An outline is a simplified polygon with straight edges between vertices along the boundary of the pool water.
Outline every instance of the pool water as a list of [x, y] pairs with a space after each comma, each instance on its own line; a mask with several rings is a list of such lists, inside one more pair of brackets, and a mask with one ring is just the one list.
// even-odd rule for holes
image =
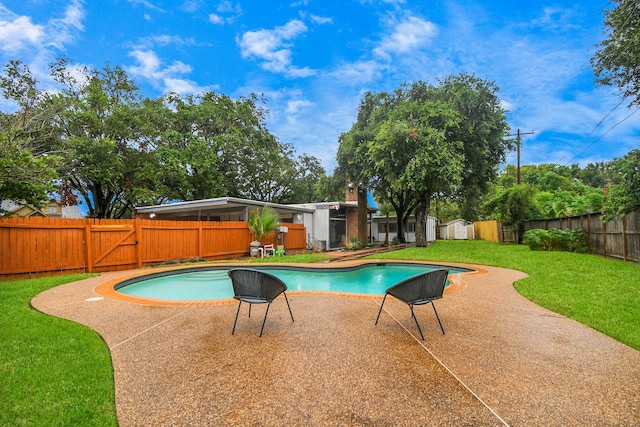
[[[433, 265], [419, 264], [370, 264], [357, 267], [324, 269], [296, 267], [250, 267], [265, 271], [278, 277], [285, 283], [290, 291], [302, 290], [323, 291], [383, 295], [388, 287], [414, 275], [442, 267]], [[147, 279], [135, 279], [135, 281], [126, 281], [115, 287], [117, 291], [128, 295], [161, 300], [196, 301], [204, 300], [227, 299], [233, 297], [233, 290], [231, 281], [227, 274], [229, 267], [182, 272], [165, 274]], [[447, 267], [452, 274], [469, 270]]]

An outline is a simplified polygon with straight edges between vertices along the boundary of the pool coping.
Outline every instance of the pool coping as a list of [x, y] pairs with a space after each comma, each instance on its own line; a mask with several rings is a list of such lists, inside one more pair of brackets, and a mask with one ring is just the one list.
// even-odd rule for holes
[[[146, 269], [127, 276], [105, 282], [97, 286], [94, 290], [96, 294], [102, 297], [114, 300], [150, 306], [170, 307], [185, 306], [206, 306], [225, 305], [237, 303], [233, 298], [210, 300], [161, 300], [124, 294], [116, 290], [116, 286], [125, 281], [157, 273], [172, 272], [183, 270], [190, 270], [205, 269], [213, 267], [233, 267], [260, 268], [251, 264], [232, 262], [212, 263], [183, 266], [177, 266]], [[371, 260], [357, 260], [340, 262], [340, 268], [358, 267], [367, 264], [394, 263], [428, 265], [434, 265], [440, 267], [452, 267], [469, 269], [474, 271], [456, 273], [448, 277], [450, 284], [445, 288], [444, 295], [449, 295], [463, 290], [467, 285], [464, 276], [479, 274], [486, 274], [488, 271], [477, 266], [455, 263], [439, 263], [421, 261], [403, 260]], [[355, 298], [365, 298], [382, 299], [384, 294], [367, 294], [314, 290], [289, 290], [288, 294], [308, 294], [331, 295]], [[290, 263], [280, 263], [258, 264], [262, 266], [276, 267], [280, 266], [322, 269], [335, 269], [337, 265], [326, 263]]]

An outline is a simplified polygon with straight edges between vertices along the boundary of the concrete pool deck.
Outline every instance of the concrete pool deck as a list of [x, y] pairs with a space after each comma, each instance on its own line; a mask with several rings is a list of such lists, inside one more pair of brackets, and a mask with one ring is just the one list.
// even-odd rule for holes
[[154, 306], [101, 297], [95, 287], [140, 271], [113, 272], [48, 290], [31, 300], [35, 309], [89, 326], [104, 338], [113, 358], [117, 415], [121, 426], [208, 425], [288, 426], [293, 425], [395, 426], [442, 425], [583, 426], [640, 425], [640, 353], [592, 329], [531, 303], [514, 290], [512, 283], [527, 276], [518, 271], [482, 266], [483, 273], [462, 275], [466, 285], [435, 303], [446, 332], [443, 336], [430, 306], [415, 308], [426, 338], [422, 342], [406, 305], [389, 298], [378, 324], [374, 325], [382, 297], [355, 298], [341, 295], [287, 292], [295, 320], [292, 324], [284, 299], [279, 297], [272, 305], [262, 338], [258, 337], [265, 306], [255, 306], [250, 319], [244, 306], [234, 336], [230, 335], [237, 305]]

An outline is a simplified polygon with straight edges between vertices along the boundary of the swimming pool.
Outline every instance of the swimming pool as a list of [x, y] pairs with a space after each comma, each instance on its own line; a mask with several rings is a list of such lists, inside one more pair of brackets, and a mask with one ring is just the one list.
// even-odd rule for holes
[[[468, 269], [430, 264], [402, 263], [370, 263], [352, 267], [322, 268], [283, 266], [253, 266], [249, 267], [269, 272], [278, 277], [286, 283], [289, 291], [320, 291], [361, 294], [383, 295], [388, 287], [400, 281], [417, 274], [438, 268], [448, 268], [450, 274], [473, 271]], [[186, 301], [195, 301], [228, 299], [233, 297], [233, 288], [227, 273], [232, 267], [203, 267], [156, 273], [123, 281], [113, 287], [117, 292], [131, 296], [159, 300]]]

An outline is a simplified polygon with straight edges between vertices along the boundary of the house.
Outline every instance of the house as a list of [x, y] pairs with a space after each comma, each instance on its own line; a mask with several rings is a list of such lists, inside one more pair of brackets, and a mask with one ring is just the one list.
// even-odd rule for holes
[[52, 198], [43, 208], [39, 209], [31, 205], [25, 204], [18, 204], [9, 200], [3, 200], [0, 204], [0, 211], [4, 211], [16, 216], [27, 217], [35, 216], [42, 217], [65, 218], [73, 218], [78, 219], [85, 218], [77, 206], [64, 206]]
[[[347, 198], [352, 200], [342, 201], [287, 205], [230, 197], [224, 197], [134, 208], [134, 218], [212, 221], [248, 221], [250, 212], [266, 206], [275, 210], [283, 228], [281, 232], [286, 232], [286, 223], [303, 224], [306, 229], [307, 247], [322, 250], [332, 250], [344, 248], [347, 241], [357, 234], [357, 194], [351, 186], [347, 191]], [[370, 215], [377, 209], [369, 208]]]
[[[358, 211], [357, 188], [348, 185], [345, 195], [345, 201], [323, 202], [296, 204], [279, 204], [232, 197], [224, 197], [134, 208], [134, 218], [206, 221], [248, 221], [250, 212], [266, 206], [276, 211], [282, 227], [279, 233], [286, 233], [286, 223], [303, 224], [306, 230], [307, 248], [325, 251], [343, 249], [350, 240], [358, 235]], [[368, 238], [364, 245], [384, 243], [386, 234], [386, 216], [375, 216], [376, 208], [368, 207]], [[415, 242], [415, 218], [409, 216], [404, 240], [409, 243]], [[436, 230], [437, 218], [429, 217], [427, 223], [427, 241], [436, 241]], [[393, 241], [397, 234], [395, 217], [390, 217], [389, 241]]]
[[[302, 215], [302, 220], [307, 230], [309, 247], [320, 250], [333, 250], [345, 248], [347, 242], [358, 235], [358, 192], [356, 187], [350, 185], [346, 188], [345, 201], [325, 202], [294, 205], [310, 209], [310, 213]], [[372, 215], [377, 212], [376, 208], [368, 207], [368, 236], [366, 242], [360, 242], [366, 245], [372, 243], [371, 222]]]
[[440, 224], [439, 229], [439, 235], [440, 239], [447, 240], [461, 239], [464, 240], [471, 240], [475, 239], [474, 230], [474, 225], [462, 219], [456, 219]]

